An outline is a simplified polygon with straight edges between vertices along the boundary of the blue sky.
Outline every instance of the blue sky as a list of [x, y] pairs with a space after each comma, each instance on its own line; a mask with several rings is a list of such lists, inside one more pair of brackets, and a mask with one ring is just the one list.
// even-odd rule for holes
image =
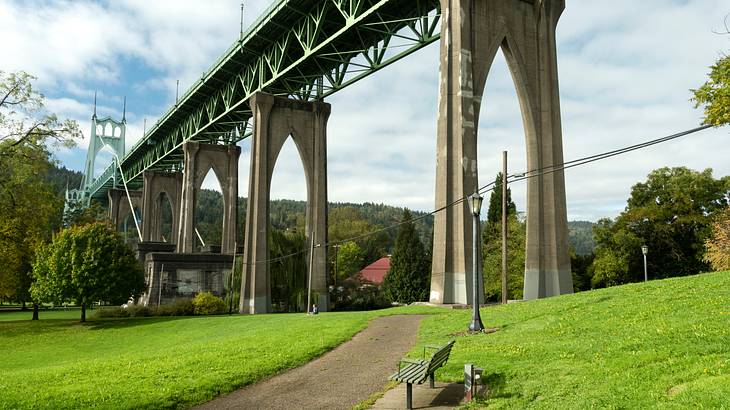
[[[37, 76], [37, 87], [46, 95], [49, 111], [78, 120], [87, 138], [95, 89], [98, 93], [98, 114], [120, 118], [123, 98], [127, 96], [128, 147], [141, 136], [145, 117], [150, 125], [174, 102], [176, 80], [180, 81], [181, 95], [238, 37], [240, 2], [235, 0], [195, 1], [163, 1], [125, 0], [103, 1], [0, 1], [0, 71], [25, 70]], [[568, 0], [557, 33], [564, 149], [566, 161], [692, 128], [700, 123], [701, 112], [692, 107], [690, 90], [704, 82], [709, 65], [730, 48], [730, 35], [721, 35], [730, 4], [720, 0], [618, 0], [610, 2], [595, 0]], [[378, 202], [431, 211], [434, 201], [436, 111], [438, 87], [438, 43], [332, 96], [328, 138], [330, 200], [344, 202]], [[729, 128], [711, 129], [681, 140], [566, 172], [569, 219], [593, 219], [616, 216], [624, 207], [632, 185], [643, 180], [651, 170], [663, 166], [686, 166], [696, 169], [713, 168], [717, 177], [730, 174]], [[490, 72], [481, 113], [478, 145], [480, 183], [490, 182], [501, 167], [501, 150], [509, 150], [510, 172], [525, 171], [524, 137], [517, 98], [504, 59], [499, 54]], [[305, 185], [302, 168], [293, 144], [288, 141], [276, 167], [272, 187], [272, 198], [305, 199]], [[57, 153], [57, 158], [68, 167], [82, 170], [88, 141], [80, 139], [78, 148]], [[246, 196], [248, 183], [249, 143], [243, 140], [238, 191]], [[269, 5], [268, 1], [247, 0], [245, 24], [249, 24]], [[525, 208], [525, 185], [517, 183], [511, 188], [519, 210]], [[212, 177], [204, 185], [216, 188]]]

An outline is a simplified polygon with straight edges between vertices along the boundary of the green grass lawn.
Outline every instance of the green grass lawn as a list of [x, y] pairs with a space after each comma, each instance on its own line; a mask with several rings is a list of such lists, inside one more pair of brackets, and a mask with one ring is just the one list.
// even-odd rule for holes
[[[492, 391], [488, 399], [479, 402], [473, 407], [506, 408], [730, 408], [730, 271], [635, 284], [535, 301], [482, 309], [484, 326], [500, 328], [496, 333], [459, 336], [449, 362], [438, 374], [440, 380], [463, 381], [463, 364], [470, 362], [484, 368], [487, 382]], [[470, 311], [455, 311], [448, 314], [429, 317], [421, 325], [419, 344], [444, 342], [452, 334], [463, 331], [470, 321]]]
[[[73, 319], [80, 320], [80, 308], [72, 307], [74, 308], [58, 308], [50, 310], [39, 310], [39, 317], [41, 320], [56, 319]], [[8, 310], [0, 311], [0, 322], [11, 321], [30, 320], [32, 317], [32, 309], [30, 306], [27, 311], [15, 310], [10, 311]], [[96, 310], [87, 310], [87, 315], [92, 315]]]
[[327, 313], [312, 317], [301, 314], [167, 318], [107, 319], [78, 323], [78, 310], [41, 312], [41, 321], [31, 323], [29, 312], [0, 313], [0, 408], [165, 408], [190, 406], [306, 362], [350, 338], [375, 316], [403, 313], [433, 313], [422, 322], [418, 344], [442, 343], [451, 338], [458, 339], [448, 364], [436, 375], [442, 381], [462, 381], [463, 363], [471, 362], [483, 367], [492, 395], [476, 405], [503, 408], [577, 408], [726, 407], [730, 393], [730, 271], [631, 285], [530, 302], [481, 309], [485, 326], [500, 328], [496, 333], [472, 335], [463, 334], [470, 321], [470, 311], [418, 307], [398, 308], [375, 312]]
[[159, 408], [182, 407], [206, 401], [218, 395], [304, 363], [347, 340], [364, 327], [372, 317], [385, 314], [428, 312], [435, 308], [403, 308], [376, 312], [330, 313], [310, 317], [304, 314], [91, 320], [85, 324], [78, 323], [79, 310], [41, 312], [41, 321], [31, 322], [29, 312], [4, 313], [0, 322], [0, 408]]

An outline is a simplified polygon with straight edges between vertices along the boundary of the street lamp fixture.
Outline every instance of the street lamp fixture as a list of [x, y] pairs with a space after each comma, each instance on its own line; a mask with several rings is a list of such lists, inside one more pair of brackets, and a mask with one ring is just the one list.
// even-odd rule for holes
[[477, 264], [478, 250], [479, 226], [479, 218], [483, 197], [481, 197], [477, 191], [469, 197], [469, 200], [473, 216], [473, 258], [472, 262], [473, 267], [472, 284], [472, 299], [473, 311], [472, 320], [469, 326], [469, 330], [475, 332], [482, 331], [484, 328], [480, 315], [479, 309], [478, 286]]
[[648, 280], [647, 262], [648, 246], [646, 245], [642, 245], [641, 248], [643, 256], [644, 266], [644, 278], [645, 282], [649, 281]]

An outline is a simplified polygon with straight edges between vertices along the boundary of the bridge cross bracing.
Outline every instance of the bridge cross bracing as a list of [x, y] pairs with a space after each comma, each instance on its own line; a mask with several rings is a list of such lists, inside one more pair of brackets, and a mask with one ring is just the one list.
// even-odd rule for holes
[[[435, 0], [279, 0], [271, 5], [144, 135], [121, 160], [121, 168], [129, 188], [140, 189], [143, 171], [162, 171], [181, 170], [183, 162], [183, 144], [188, 141], [211, 143], [234, 143], [250, 136], [251, 110], [247, 102], [254, 93], [262, 91], [269, 94], [307, 101], [320, 100], [440, 39], [440, 2]], [[84, 189], [87, 197], [101, 199], [106, 198], [106, 192], [121, 180], [117, 164], [111, 164], [97, 179], [88, 178]]]

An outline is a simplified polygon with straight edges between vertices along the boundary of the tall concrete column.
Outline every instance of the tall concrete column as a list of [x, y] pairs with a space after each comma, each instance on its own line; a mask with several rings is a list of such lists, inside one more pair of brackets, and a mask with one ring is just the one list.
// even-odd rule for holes
[[232, 254], [236, 252], [236, 234], [237, 218], [238, 196], [238, 164], [241, 148], [233, 144], [226, 146], [226, 150], [224, 154], [226, 158], [225, 169], [226, 174], [225, 180], [221, 185], [223, 193], [224, 210], [223, 211], [223, 221], [221, 245], [221, 252], [225, 254]]
[[[329, 103], [294, 101], [257, 92], [250, 100], [254, 123], [251, 147], [251, 165], [244, 251], [244, 270], [239, 308], [241, 313], [263, 313], [271, 311], [271, 286], [268, 259], [269, 205], [271, 181], [276, 160], [286, 139], [291, 136], [296, 146], [303, 164], [307, 186], [306, 230], [309, 242], [313, 235], [315, 244], [324, 244], [327, 240], [327, 173], [326, 130], [330, 109]], [[315, 248], [313, 258], [312, 291], [320, 297], [312, 302], [318, 304], [321, 310], [326, 310], [328, 305], [327, 274], [327, 250], [324, 246]]]
[[194, 141], [190, 141], [183, 144], [184, 160], [184, 167], [179, 218], [179, 228], [176, 245], [177, 244], [177, 253], [192, 253], [195, 241], [194, 236], [194, 215], [196, 198], [195, 181], [195, 177], [197, 161], [197, 153], [200, 147], [200, 143]]
[[[132, 211], [129, 204], [130, 200], [127, 197], [126, 191], [122, 189], [110, 188], [107, 193], [108, 197], [108, 217], [118, 231], [119, 230], [124, 220]], [[140, 211], [142, 210], [142, 191], [129, 191], [132, 205]]]
[[[442, 23], [436, 190], [436, 208], [442, 208], [474, 192], [477, 182], [476, 138], [480, 108], [487, 75], [497, 50], [501, 47], [507, 60], [517, 91], [523, 115], [529, 170], [562, 163], [562, 148], [555, 40], [555, 28], [565, 3], [561, 0], [528, 1], [518, 0], [442, 0]], [[530, 299], [572, 292], [567, 240], [567, 218], [563, 172], [556, 172], [529, 179], [528, 186], [525, 298]], [[472, 242], [468, 203], [445, 208], [435, 216], [432, 281], [430, 300], [434, 303], [471, 303], [471, 256]]]
[[144, 241], [150, 241], [159, 242], [163, 240], [161, 231], [162, 223], [162, 214], [164, 206], [164, 195], [170, 203], [172, 215], [172, 234], [165, 241], [175, 243], [179, 229], [180, 198], [182, 189], [182, 182], [183, 176], [181, 172], [168, 172], [146, 171], [143, 173], [142, 220], [142, 233]]
[[212, 169], [218, 180], [222, 191], [223, 201], [223, 223], [221, 243], [221, 253], [234, 253], [238, 190], [237, 180], [238, 174], [238, 159], [240, 155], [240, 148], [234, 144], [226, 145], [203, 144], [195, 141], [190, 141], [183, 144], [184, 158], [184, 167], [182, 186], [180, 220], [177, 247], [179, 253], [193, 253], [196, 234], [194, 225], [196, 200], [203, 181], [208, 172]]

